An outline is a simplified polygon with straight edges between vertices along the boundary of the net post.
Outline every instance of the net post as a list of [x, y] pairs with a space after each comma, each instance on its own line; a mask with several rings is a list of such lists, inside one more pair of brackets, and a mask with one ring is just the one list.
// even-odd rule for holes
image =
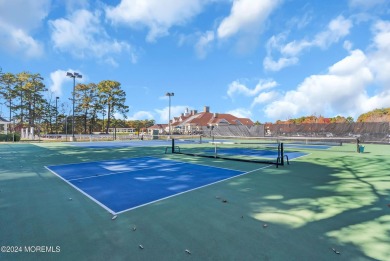
[[283, 143], [284, 142], [280, 143], [280, 151], [281, 161], [281, 165], [284, 166], [284, 147]]
[[175, 148], [174, 150], [175, 146], [175, 142], [173, 138], [172, 139], [172, 150], [171, 148], [172, 154], [175, 153]]
[[357, 149], [357, 153], [360, 153], [360, 143], [359, 138], [356, 138]]

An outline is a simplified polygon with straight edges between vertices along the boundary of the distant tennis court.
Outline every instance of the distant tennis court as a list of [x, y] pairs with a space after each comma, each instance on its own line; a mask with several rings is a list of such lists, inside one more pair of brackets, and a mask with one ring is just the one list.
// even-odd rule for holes
[[50, 166], [46, 167], [52, 172], [110, 212], [114, 214], [120, 213], [153, 202], [192, 190], [234, 177], [244, 174], [244, 172], [236, 170], [208, 166], [150, 157], [139, 157], [126, 159], [84, 163]]
[[[73, 142], [69, 143], [70, 145], [78, 147], [89, 148], [108, 148], [113, 147], [111, 148], [128, 147], [144, 147], [165, 146], [170, 146], [171, 144], [171, 140], [132, 140], [134, 141], [128, 140], [130, 141], [101, 141], [95, 142], [97, 141], [89, 142]], [[178, 143], [183, 144], [191, 144], [197, 141], [192, 140], [187, 140], [181, 139], [183, 140], [177, 140]]]

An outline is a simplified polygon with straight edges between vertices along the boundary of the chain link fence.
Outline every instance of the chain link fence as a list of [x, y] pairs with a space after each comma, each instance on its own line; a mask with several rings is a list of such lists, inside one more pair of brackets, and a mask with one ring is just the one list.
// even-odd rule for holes
[[227, 126], [202, 127], [203, 136], [209, 137], [214, 136], [254, 137], [305, 137], [348, 138], [358, 138], [360, 142], [371, 143], [390, 143], [390, 123], [386, 122], [371, 122], [369, 123], [341, 123], [319, 124], [315, 123], [311, 124], [270, 124], [250, 126], [235, 126], [233, 125]]

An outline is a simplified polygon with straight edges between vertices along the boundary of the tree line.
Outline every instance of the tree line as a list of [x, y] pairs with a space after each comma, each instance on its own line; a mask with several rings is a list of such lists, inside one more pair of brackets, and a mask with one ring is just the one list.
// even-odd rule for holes
[[[0, 67], [0, 97], [2, 104], [6, 107], [7, 111], [3, 112], [1, 116], [10, 120], [15, 131], [19, 131], [23, 128], [30, 127], [34, 127], [44, 133], [69, 133], [72, 128], [73, 102], [72, 98], [66, 101], [61, 100], [48, 90], [44, 83], [44, 78], [38, 73], [22, 72], [14, 74], [9, 72], [3, 73]], [[111, 80], [104, 80], [97, 83], [78, 83], [74, 88], [74, 95], [72, 91], [72, 97], [74, 97], [74, 125], [75, 133], [86, 133], [99, 132], [108, 133], [109, 128], [115, 127], [142, 129], [154, 125], [154, 120], [144, 120], [128, 121], [126, 115], [130, 108], [125, 104], [126, 100], [126, 94], [119, 82]]]
[[315, 123], [326, 123], [324, 124], [333, 123], [350, 123], [354, 122], [354, 119], [350, 116], [347, 117], [339, 116], [328, 118], [321, 116], [318, 117], [314, 115], [310, 115], [312, 116], [303, 116], [298, 118], [294, 118], [283, 121], [282, 120], [278, 120], [277, 119], [276, 124], [296, 124]]

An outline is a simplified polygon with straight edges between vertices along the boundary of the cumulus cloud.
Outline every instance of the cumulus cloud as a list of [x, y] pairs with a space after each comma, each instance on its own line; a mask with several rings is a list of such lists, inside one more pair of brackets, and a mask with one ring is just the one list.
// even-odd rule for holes
[[174, 26], [178, 25], [182, 25], [186, 23], [202, 11], [202, 7], [209, 1], [205, 0], [167, 0], [163, 1], [159, 0], [123, 0], [115, 7], [110, 6], [105, 9], [107, 18], [115, 24], [121, 24], [129, 26], [133, 28], [146, 27], [149, 29], [146, 39], [151, 42], [155, 41], [155, 39], [169, 34], [169, 29]]
[[[390, 107], [390, 88], [379, 89], [374, 88], [375, 84], [381, 81], [378, 70], [382, 72], [384, 68], [380, 69], [371, 65], [377, 64], [377, 52], [365, 54], [362, 50], [357, 49], [350, 52], [351, 54], [328, 68], [328, 73], [321, 75], [313, 75], [307, 78], [300, 84], [296, 90], [288, 91], [282, 98], [272, 102], [266, 106], [264, 111], [267, 117], [274, 119], [286, 119], [302, 115], [320, 114], [323, 115], [334, 115], [338, 114], [355, 117], [362, 113], [377, 108]], [[369, 93], [374, 93], [371, 97]]]
[[[390, 107], [390, 76], [388, 72], [390, 69], [390, 21], [377, 21], [372, 26], [372, 32], [373, 36], [369, 48], [365, 51], [358, 49], [352, 49], [352, 42], [344, 42], [344, 47], [348, 51], [348, 55], [342, 59], [328, 67], [327, 71], [322, 74], [311, 75], [305, 78], [295, 89], [285, 92], [281, 92], [276, 89], [249, 88], [244, 84], [237, 81], [229, 85], [228, 92], [232, 95], [240, 95], [245, 96], [251, 99], [251, 108], [252, 110], [261, 105], [262, 111], [262, 115], [269, 120], [282, 120], [305, 115], [322, 115], [326, 116], [341, 115], [346, 117], [351, 116], [355, 118], [362, 113], [378, 108]], [[270, 86], [277, 86], [276, 82]]]
[[[204, 5], [207, 3], [223, 2], [226, 4], [231, 4], [231, 9], [229, 15], [225, 17], [222, 21], [218, 23], [216, 28], [205, 32], [198, 32], [187, 35], [180, 35], [178, 43], [180, 47], [184, 44], [192, 44], [198, 57], [201, 59], [205, 58], [208, 54], [216, 41], [222, 41], [238, 35], [236, 46], [236, 50], [243, 53], [247, 52], [252, 49], [256, 45], [264, 23], [269, 16], [283, 0], [264, 0], [260, 1], [246, 0], [203, 0], [199, 1]], [[183, 1], [184, 2], [190, 2], [195, 0]]]
[[373, 78], [372, 74], [367, 66], [367, 60], [363, 52], [359, 50], [355, 50], [347, 57], [329, 68], [328, 73], [323, 75], [313, 75], [307, 78], [300, 84], [296, 90], [287, 92], [281, 100], [274, 102], [267, 106], [266, 113], [268, 117], [275, 118], [284, 119], [289, 116], [294, 116], [299, 113], [307, 115], [315, 114], [332, 115], [338, 112], [345, 114], [355, 114], [360, 105], [364, 99], [365, 95], [365, 87], [372, 82]]
[[0, 23], [0, 39], [3, 39], [1, 46], [6, 50], [15, 53], [21, 52], [25, 57], [32, 58], [36, 58], [42, 56], [44, 48], [42, 43], [40, 41], [36, 40], [31, 36], [27, 33], [21, 29], [14, 28]]
[[279, 95], [280, 94], [276, 91], [271, 91], [267, 92], [263, 92], [256, 96], [251, 105], [251, 107], [253, 107], [259, 104], [265, 104], [276, 99]]
[[260, 1], [246, 0], [234, 0], [229, 16], [223, 19], [217, 30], [217, 34], [219, 38], [223, 39], [228, 38], [238, 33], [243, 32], [249, 33], [258, 32], [264, 22], [272, 12], [281, 2], [280, 0], [264, 0]]
[[[42, 0], [38, 1], [30, 0], [15, 0], [13, 1], [0, 1], [0, 39], [2, 43], [0, 47], [9, 52], [16, 53], [20, 53], [29, 58], [40, 57], [43, 53], [44, 46], [40, 41], [36, 40], [32, 34], [33, 31], [38, 29], [48, 14], [50, 6], [50, 0]], [[28, 10], [27, 12], [21, 10]]]
[[[163, 123], [168, 123], [169, 115], [169, 107], [166, 107], [162, 109], [155, 109], [155, 111], [159, 116], [159, 122], [156, 123], [158, 123], [165, 124]], [[189, 106], [171, 106], [171, 120], [172, 118], [181, 115], [181, 113], [184, 113], [187, 108], [190, 109], [192, 108]]]
[[226, 112], [226, 113], [231, 114], [239, 118], [250, 118], [250, 120], [252, 116], [252, 112], [248, 109], [244, 108], [236, 108], [238, 109], [231, 110]]
[[390, 21], [377, 21], [372, 28], [373, 34], [375, 35], [373, 41], [372, 47], [374, 50], [371, 54], [371, 58], [369, 62], [370, 67], [374, 72], [377, 79], [381, 84], [385, 88], [390, 89], [390, 73], [389, 75], [390, 69]]
[[136, 112], [132, 115], [127, 118], [130, 120], [147, 120], [145, 119], [149, 120], [154, 119], [154, 117], [152, 113], [148, 111], [140, 111]]
[[[348, 35], [353, 25], [351, 20], [347, 19], [342, 16], [338, 16], [329, 23], [326, 30], [318, 33], [310, 40], [305, 39], [292, 41], [288, 43], [285, 43], [288, 33], [285, 32], [270, 38], [267, 43], [267, 55], [263, 61], [263, 65], [266, 70], [274, 71], [278, 71], [284, 68], [298, 63], [300, 54], [305, 50], [314, 47], [318, 47], [324, 49], [339, 41], [344, 37]], [[280, 56], [278, 59], [274, 59], [273, 54], [275, 51]]]
[[21, 29], [25, 31], [30, 31], [38, 28], [42, 25], [42, 21], [45, 19], [49, 12], [50, 6], [50, 0], [15, 0], [11, 1], [0, 1], [0, 21], [9, 25], [11, 25], [15, 28]]
[[[48, 89], [56, 96], [61, 97], [63, 96], [63, 93], [62, 89], [65, 82], [69, 83], [73, 81], [71, 77], [66, 76], [67, 72], [75, 72], [75, 70], [71, 69], [67, 70], [57, 70], [53, 72], [50, 73], [50, 85]], [[78, 72], [83, 75], [83, 78], [77, 80], [83, 83], [83, 79], [87, 78], [80, 71], [76, 70], [76, 72]], [[68, 91], [69, 93], [72, 91]]]
[[245, 96], [254, 96], [258, 94], [260, 92], [267, 89], [273, 88], [277, 86], [276, 82], [271, 80], [263, 81], [265, 80], [260, 80], [256, 86], [252, 89], [251, 89], [244, 84], [239, 81], [234, 81], [230, 84], [229, 85], [227, 92], [228, 96], [232, 98], [237, 94], [241, 94]]
[[198, 42], [196, 43], [195, 48], [197, 54], [199, 58], [205, 58], [210, 48], [210, 44], [214, 41], [215, 37], [215, 35], [213, 31], [207, 31], [206, 33], [202, 34], [199, 38]]
[[75, 11], [69, 18], [62, 18], [50, 21], [49, 23], [52, 31], [51, 38], [56, 49], [64, 52], [68, 52], [75, 57], [80, 58], [99, 57], [102, 61], [106, 61], [110, 64], [115, 65], [116, 62], [112, 55], [118, 55], [126, 52], [129, 56], [129, 60], [134, 61], [134, 50], [128, 43], [111, 38], [107, 33], [101, 24], [100, 17], [101, 15], [99, 11], [93, 12], [83, 9]]

